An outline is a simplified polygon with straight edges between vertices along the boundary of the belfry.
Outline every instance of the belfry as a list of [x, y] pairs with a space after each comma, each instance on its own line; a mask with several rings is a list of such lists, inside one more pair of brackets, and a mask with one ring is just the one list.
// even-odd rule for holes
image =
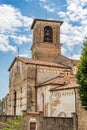
[[32, 27], [31, 25], [31, 29], [33, 29], [33, 44], [31, 49], [32, 51], [32, 59], [46, 61], [54, 62], [55, 58], [60, 54], [61, 54], [61, 50], [60, 35], [60, 26], [62, 25], [63, 21], [57, 21], [49, 20], [35, 19], [33, 22]]

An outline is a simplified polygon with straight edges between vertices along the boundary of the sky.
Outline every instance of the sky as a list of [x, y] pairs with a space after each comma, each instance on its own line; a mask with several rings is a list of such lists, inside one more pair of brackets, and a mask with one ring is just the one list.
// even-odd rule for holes
[[34, 18], [42, 19], [46, 19], [57, 20], [65, 21], [61, 27], [61, 34], [62, 54], [68, 57], [74, 58], [75, 59], [79, 59], [80, 57], [81, 51], [83, 44], [84, 39], [87, 35], [87, 0], [0, 0], [0, 99], [4, 97], [8, 93], [9, 89], [9, 74], [8, 70], [13, 60], [17, 55], [18, 57], [18, 49], [19, 51], [19, 55], [24, 57], [28, 57], [31, 58], [31, 51], [30, 49], [32, 45], [32, 31], [30, 28]]

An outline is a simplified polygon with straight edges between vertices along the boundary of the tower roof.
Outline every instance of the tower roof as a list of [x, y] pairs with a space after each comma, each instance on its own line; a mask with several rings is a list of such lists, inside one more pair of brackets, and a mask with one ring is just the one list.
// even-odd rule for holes
[[31, 29], [33, 29], [36, 22], [37, 21], [50, 22], [60, 23], [61, 26], [63, 23], [63, 21], [50, 20], [40, 19], [34, 19], [32, 25], [31, 24]]

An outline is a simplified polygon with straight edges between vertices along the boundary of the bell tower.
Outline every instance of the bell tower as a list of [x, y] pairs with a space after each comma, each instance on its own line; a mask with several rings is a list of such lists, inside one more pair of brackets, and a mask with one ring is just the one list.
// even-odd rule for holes
[[62, 25], [63, 21], [46, 20], [41, 19], [34, 19], [33, 23], [32, 24], [31, 29], [33, 29], [33, 44], [31, 49], [32, 51], [32, 59], [44, 61], [48, 61], [53, 62], [58, 55], [61, 54], [61, 50], [60, 37], [60, 26]]

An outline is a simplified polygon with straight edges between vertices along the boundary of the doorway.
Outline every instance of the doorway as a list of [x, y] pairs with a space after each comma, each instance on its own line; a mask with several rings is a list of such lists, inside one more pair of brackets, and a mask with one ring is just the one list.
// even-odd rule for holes
[[30, 122], [30, 130], [36, 130], [36, 122]]

